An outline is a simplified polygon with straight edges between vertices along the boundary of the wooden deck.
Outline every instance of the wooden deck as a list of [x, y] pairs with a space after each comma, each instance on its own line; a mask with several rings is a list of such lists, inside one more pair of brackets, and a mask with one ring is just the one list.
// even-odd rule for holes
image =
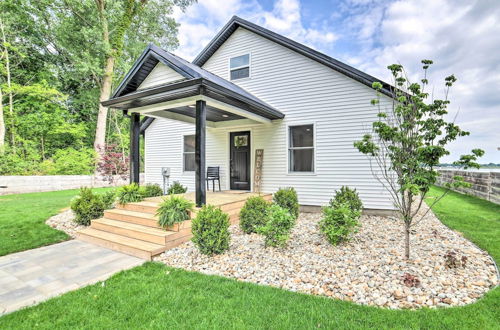
[[[191, 220], [188, 220], [165, 229], [160, 227], [157, 222], [156, 212], [165, 195], [160, 197], [147, 198], [143, 201], [123, 205], [117, 204], [116, 208], [104, 211], [104, 217], [91, 221], [91, 226], [82, 230], [77, 233], [78, 239], [149, 260], [154, 256], [183, 243], [191, 239]], [[207, 204], [216, 206], [229, 215], [231, 224], [239, 223], [239, 213], [248, 198], [259, 194], [254, 193], [234, 191], [226, 191], [224, 192], [207, 192]], [[185, 198], [194, 202], [195, 198], [195, 192], [182, 194]], [[267, 200], [273, 199], [270, 193], [261, 195]], [[197, 209], [191, 213], [191, 219], [196, 215]]]

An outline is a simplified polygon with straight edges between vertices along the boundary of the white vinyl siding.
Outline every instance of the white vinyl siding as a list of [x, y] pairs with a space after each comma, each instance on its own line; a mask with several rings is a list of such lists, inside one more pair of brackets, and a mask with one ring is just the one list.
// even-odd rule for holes
[[141, 84], [137, 90], [145, 89], [164, 84], [179, 81], [186, 79], [186, 78], [171, 68], [160, 62], [155, 67], [149, 74]]
[[[273, 193], [281, 187], [293, 186], [297, 190], [300, 203], [304, 205], [326, 205], [336, 190], [345, 185], [357, 189], [366, 208], [379, 209], [393, 209], [388, 193], [373, 176], [367, 158], [353, 147], [353, 142], [360, 139], [370, 128], [376, 117], [377, 109], [369, 103], [376, 94], [372, 89], [323, 65], [242, 28], [238, 28], [205, 64], [204, 68], [228, 80], [230, 76], [229, 58], [251, 52], [252, 79], [234, 80], [237, 84], [285, 114], [285, 119], [275, 121], [270, 125], [232, 128], [232, 132], [251, 130], [251, 172], [253, 177], [255, 149], [264, 149], [262, 184], [262, 191]], [[193, 191], [194, 187], [194, 174], [188, 176], [182, 172], [182, 150], [174, 150], [182, 146], [180, 140], [184, 134], [194, 134], [194, 125], [166, 120], [157, 119], [146, 132], [146, 181], [161, 183], [160, 166], [172, 166], [172, 180], [180, 180]], [[315, 132], [315, 173], [288, 173], [288, 146], [287, 131], [289, 126], [311, 124], [313, 121]], [[222, 189], [228, 189], [227, 169], [229, 162], [229, 129], [207, 129], [207, 166], [221, 166]], [[389, 104], [389, 98], [382, 98], [381, 105]]]

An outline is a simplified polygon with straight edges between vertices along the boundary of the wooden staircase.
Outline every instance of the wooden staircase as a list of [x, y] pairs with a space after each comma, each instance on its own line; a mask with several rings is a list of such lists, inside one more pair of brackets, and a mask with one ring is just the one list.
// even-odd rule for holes
[[[162, 199], [157, 197], [138, 202], [121, 205], [117, 203], [116, 208], [104, 211], [104, 217], [91, 221], [90, 227], [80, 230], [77, 234], [78, 239], [148, 260], [191, 239], [191, 219], [165, 229], [158, 226], [156, 212]], [[217, 202], [218, 206], [229, 215], [231, 224], [239, 222], [239, 213], [245, 202], [249, 196], [239, 196], [239, 198], [228, 198], [227, 202]], [[270, 200], [273, 195], [264, 195], [265, 199]], [[197, 210], [191, 213], [191, 218], [195, 216]], [[218, 201], [222, 198], [217, 195]]]
[[91, 226], [80, 231], [76, 234], [78, 239], [92, 243], [118, 251], [148, 260], [151, 260], [153, 256], [157, 255], [184, 242], [188, 241], [191, 237], [191, 221], [189, 220], [166, 229], [161, 228], [157, 222], [157, 218], [155, 214], [159, 204], [154, 202], [142, 201], [143, 202], [130, 203], [123, 205], [117, 204], [116, 209], [106, 210], [103, 218], [92, 220]]

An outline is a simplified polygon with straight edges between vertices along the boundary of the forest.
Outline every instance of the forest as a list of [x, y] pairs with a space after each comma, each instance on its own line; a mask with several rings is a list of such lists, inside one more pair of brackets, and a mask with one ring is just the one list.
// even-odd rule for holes
[[0, 175], [48, 175], [93, 174], [103, 159], [115, 158], [126, 164], [129, 141], [129, 120], [122, 112], [102, 107], [99, 102], [107, 99], [148, 43], [153, 43], [167, 50], [174, 50], [178, 45], [178, 24], [172, 16], [176, 7], [183, 10], [194, 0], [0, 0]]

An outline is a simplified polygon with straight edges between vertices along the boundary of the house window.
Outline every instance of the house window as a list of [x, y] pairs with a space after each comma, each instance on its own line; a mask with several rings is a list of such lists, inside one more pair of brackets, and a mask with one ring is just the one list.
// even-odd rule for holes
[[195, 171], [195, 135], [185, 135], [183, 138], [183, 170], [187, 172], [190, 171]]
[[289, 129], [289, 145], [288, 149], [289, 155], [289, 172], [314, 172], [314, 127], [311, 123], [310, 125], [290, 126]]
[[230, 80], [234, 80], [239, 79], [246, 78], [250, 76], [250, 57], [249, 53], [244, 55], [239, 56], [231, 58], [230, 59]]

